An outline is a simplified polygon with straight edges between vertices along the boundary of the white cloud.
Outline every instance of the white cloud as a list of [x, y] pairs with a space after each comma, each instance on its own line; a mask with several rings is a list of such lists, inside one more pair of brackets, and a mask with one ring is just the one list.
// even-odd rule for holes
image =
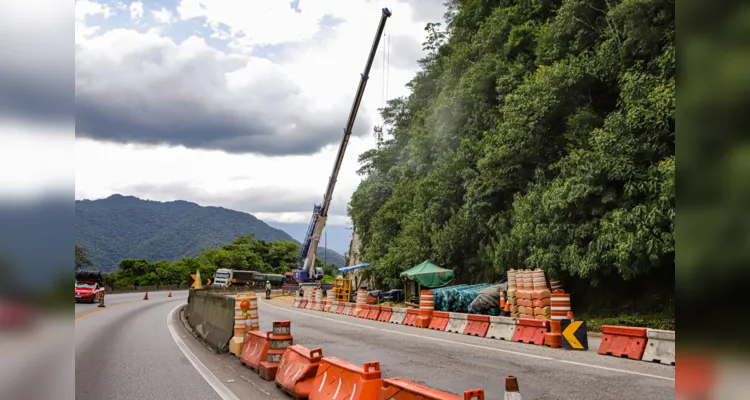
[[173, 16], [171, 12], [165, 8], [160, 9], [162, 10], [153, 10], [151, 11], [156, 21], [162, 24], [169, 24], [173, 21]]
[[142, 18], [143, 18], [144, 12], [143, 3], [139, 2], [134, 2], [130, 4], [130, 15], [132, 20], [138, 20]]
[[[75, 147], [76, 161], [76, 199], [105, 198], [112, 194], [119, 193], [160, 201], [182, 200], [195, 201], [202, 205], [222, 206], [251, 213], [264, 220], [280, 222], [308, 222], [313, 204], [321, 202], [339, 146], [329, 146], [314, 155], [269, 157], [253, 155], [231, 155], [218, 151], [196, 150], [179, 147], [149, 147], [103, 143], [86, 139], [77, 139]], [[374, 145], [372, 138], [355, 138], [349, 144], [336, 187], [329, 220], [330, 224], [344, 225], [348, 223], [345, 210], [351, 194], [359, 183], [356, 156]]]
[[[120, 118], [120, 124], [108, 124], [110, 132], [135, 121], [145, 127], [193, 126], [205, 120], [214, 133], [199, 140], [223, 140], [223, 147], [276, 146], [272, 156], [255, 154], [229, 154], [221, 151], [194, 148], [106, 143], [80, 138], [76, 141], [76, 198], [101, 198], [117, 193], [164, 201], [179, 199], [251, 212], [260, 218], [278, 222], [308, 222], [313, 202], [321, 202], [351, 103], [384, 5], [393, 7], [386, 31], [399, 43], [390, 45], [395, 52], [390, 68], [388, 93], [391, 98], [408, 93], [404, 85], [414, 76], [425, 26], [407, 3], [388, 3], [372, 0], [301, 0], [298, 14], [285, 1], [267, 0], [183, 0], [173, 12], [184, 22], [203, 17], [216, 38], [223, 35], [232, 41], [226, 49], [212, 49], [203, 38], [194, 37], [181, 41], [165, 36], [155, 28], [145, 33], [121, 28], [81, 36], [76, 55], [76, 90], [79, 100], [87, 98], [107, 109], [107, 116]], [[335, 191], [329, 224], [348, 224], [345, 207], [359, 182], [357, 156], [375, 145], [369, 125], [350, 141]], [[383, 53], [388, 43], [381, 41], [357, 122], [376, 123], [379, 119], [376, 109], [383, 104]], [[255, 119], [273, 127], [274, 136], [221, 137], [230, 129], [249, 130], [243, 125]], [[329, 143], [312, 155], [284, 155], [284, 151], [305, 144]], [[150, 142], [142, 136], [146, 130], [122, 131], [123, 141]], [[274, 55], [263, 59], [256, 53], [267, 45], [282, 45]], [[168, 20], [169, 9], [148, 10], [159, 23]], [[320, 27], [322, 17], [339, 19], [335, 28]], [[143, 17], [143, 3], [132, 3], [129, 11]], [[200, 120], [205, 115], [219, 118]], [[172, 19], [174, 27], [182, 22]]]
[[4, 171], [0, 176], [0, 196], [3, 200], [14, 199], [34, 198], [46, 193], [70, 190], [74, 184], [73, 150], [74, 152], [73, 127], [33, 123], [9, 119], [0, 119], [0, 166]]

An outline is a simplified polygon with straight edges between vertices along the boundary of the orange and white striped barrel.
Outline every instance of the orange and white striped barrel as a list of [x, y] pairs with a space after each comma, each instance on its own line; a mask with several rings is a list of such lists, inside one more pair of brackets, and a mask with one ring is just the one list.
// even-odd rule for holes
[[508, 289], [516, 289], [517, 287], [517, 274], [515, 269], [510, 269], [507, 273]]
[[561, 281], [556, 279], [550, 279], [550, 288], [551, 292], [553, 292], [558, 289], [563, 289], [562, 286]]
[[430, 290], [422, 290], [420, 297], [420, 316], [427, 317], [431, 317], [433, 313], [434, 309], [434, 293]]
[[235, 296], [235, 304], [234, 327], [234, 337], [242, 338], [243, 342], [244, 342], [246, 326], [247, 316], [243, 314], [241, 307], [242, 301], [246, 300], [250, 300], [248, 293], [240, 293]]
[[[249, 309], [247, 313], [246, 328], [246, 332], [255, 331], [259, 331], [259, 325], [258, 304], [257, 295], [254, 293], [250, 293], [249, 296], [250, 305]], [[247, 336], [244, 338], [247, 339]]]
[[362, 305], [366, 304], [367, 298], [367, 294], [366, 290], [362, 289], [361, 289], [357, 291], [356, 303], [355, 312], [355, 316], [358, 316], [360, 311], [363, 309]]
[[420, 296], [420, 303], [419, 315], [416, 322], [416, 326], [421, 328], [425, 328], [429, 327], [434, 310], [434, 292], [430, 290], [422, 290]]
[[533, 290], [536, 291], [546, 290], [547, 286], [545, 276], [542, 270], [538, 268], [532, 272], [532, 282]]
[[553, 328], [556, 328], [559, 332], [560, 322], [561, 320], [565, 319], [568, 313], [571, 309], [570, 294], [566, 294], [563, 290], [559, 289], [551, 293], [551, 317], [553, 324]]
[[316, 289], [315, 296], [315, 301], [318, 305], [319, 304], [323, 302], [323, 294], [322, 290], [318, 289]]

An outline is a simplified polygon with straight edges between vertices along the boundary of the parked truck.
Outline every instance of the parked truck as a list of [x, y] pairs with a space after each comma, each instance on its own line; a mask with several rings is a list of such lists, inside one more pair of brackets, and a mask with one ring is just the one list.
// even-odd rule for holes
[[236, 270], [225, 269], [221, 268], [215, 272], [212, 286], [222, 287], [237, 286], [246, 286], [251, 285], [253, 281], [254, 271]]

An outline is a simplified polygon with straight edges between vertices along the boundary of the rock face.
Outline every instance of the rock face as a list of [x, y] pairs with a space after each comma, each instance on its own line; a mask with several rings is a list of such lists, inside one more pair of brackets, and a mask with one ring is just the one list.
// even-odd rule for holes
[[[366, 278], [367, 274], [365, 274], [366, 268], [361, 268], [350, 271], [347, 275], [353, 279], [352, 285], [353, 284], [355, 290], [360, 288], [375, 289], [373, 278], [368, 279]], [[357, 265], [364, 262], [360, 251], [360, 241], [355, 227], [353, 230], [351, 242], [348, 255], [348, 266]]]
[[349, 250], [349, 260], [348, 265], [356, 265], [362, 263], [362, 260], [360, 252], [360, 241], [356, 229], [353, 229], [352, 238]]

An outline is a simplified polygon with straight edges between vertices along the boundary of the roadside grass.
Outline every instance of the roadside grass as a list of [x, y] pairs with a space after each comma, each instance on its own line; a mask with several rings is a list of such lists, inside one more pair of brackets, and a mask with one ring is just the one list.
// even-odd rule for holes
[[675, 315], [668, 313], [654, 313], [650, 314], [621, 314], [616, 316], [592, 315], [576, 315], [575, 318], [586, 321], [588, 331], [593, 332], [601, 332], [602, 325], [609, 325], [637, 327], [666, 330], [675, 330], [676, 322]]

